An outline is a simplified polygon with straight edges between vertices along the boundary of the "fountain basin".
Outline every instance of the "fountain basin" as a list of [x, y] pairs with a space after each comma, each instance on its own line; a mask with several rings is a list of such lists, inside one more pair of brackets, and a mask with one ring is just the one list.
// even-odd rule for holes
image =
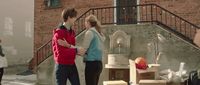
[[128, 65], [129, 64], [128, 55], [129, 54], [108, 54], [108, 65]]

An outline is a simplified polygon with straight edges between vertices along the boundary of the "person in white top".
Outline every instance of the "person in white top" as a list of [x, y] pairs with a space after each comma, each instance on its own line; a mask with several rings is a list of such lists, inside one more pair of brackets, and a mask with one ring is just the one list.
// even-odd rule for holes
[[[3, 76], [4, 70], [4, 68], [2, 67], [0, 67], [0, 85], [1, 85], [1, 81]], [[4, 57], [5, 55], [3, 52], [3, 50], [1, 44], [1, 38], [0, 40], [0, 57]]]

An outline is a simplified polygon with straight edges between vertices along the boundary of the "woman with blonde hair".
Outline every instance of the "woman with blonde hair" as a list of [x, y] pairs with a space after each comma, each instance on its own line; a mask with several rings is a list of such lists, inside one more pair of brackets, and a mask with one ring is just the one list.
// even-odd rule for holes
[[104, 45], [105, 37], [102, 32], [101, 30], [101, 26], [99, 22], [96, 17], [97, 16], [92, 15], [88, 15], [90, 16], [86, 17], [85, 22], [86, 32], [84, 38], [83, 47], [86, 51], [85, 55], [84, 56], [84, 61], [86, 65], [85, 70], [85, 75], [86, 85], [98, 85], [99, 78], [102, 71], [102, 63], [103, 49]]
[[[102, 63], [103, 49], [104, 45], [105, 37], [101, 30], [101, 26], [99, 22], [96, 17], [97, 16], [92, 15], [88, 15], [90, 16], [86, 17], [85, 22], [86, 32], [84, 37], [83, 46], [82, 44], [83, 49], [85, 49], [84, 53], [82, 55], [84, 54], [84, 61], [86, 65], [85, 70], [85, 77], [86, 85], [98, 85], [99, 78], [102, 71]], [[66, 43], [68, 47], [73, 47], [75, 46], [71, 45], [66, 41], [65, 43]]]

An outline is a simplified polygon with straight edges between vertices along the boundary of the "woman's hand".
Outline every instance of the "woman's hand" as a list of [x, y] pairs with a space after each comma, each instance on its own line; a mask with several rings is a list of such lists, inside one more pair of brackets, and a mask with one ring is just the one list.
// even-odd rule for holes
[[85, 54], [86, 50], [85, 49], [80, 47], [81, 48], [77, 48], [77, 52], [78, 50], [77, 54], [81, 56], [83, 56]]

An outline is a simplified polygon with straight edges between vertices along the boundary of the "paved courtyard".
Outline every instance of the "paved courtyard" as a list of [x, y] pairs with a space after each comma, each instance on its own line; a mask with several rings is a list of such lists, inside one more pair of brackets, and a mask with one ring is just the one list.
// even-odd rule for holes
[[5, 71], [2, 82], [2, 85], [35, 85], [36, 81], [36, 74], [34, 74], [30, 71], [28, 70], [26, 65], [16, 65], [18, 66], [12, 66], [7, 68], [6, 67], [4, 71]]

